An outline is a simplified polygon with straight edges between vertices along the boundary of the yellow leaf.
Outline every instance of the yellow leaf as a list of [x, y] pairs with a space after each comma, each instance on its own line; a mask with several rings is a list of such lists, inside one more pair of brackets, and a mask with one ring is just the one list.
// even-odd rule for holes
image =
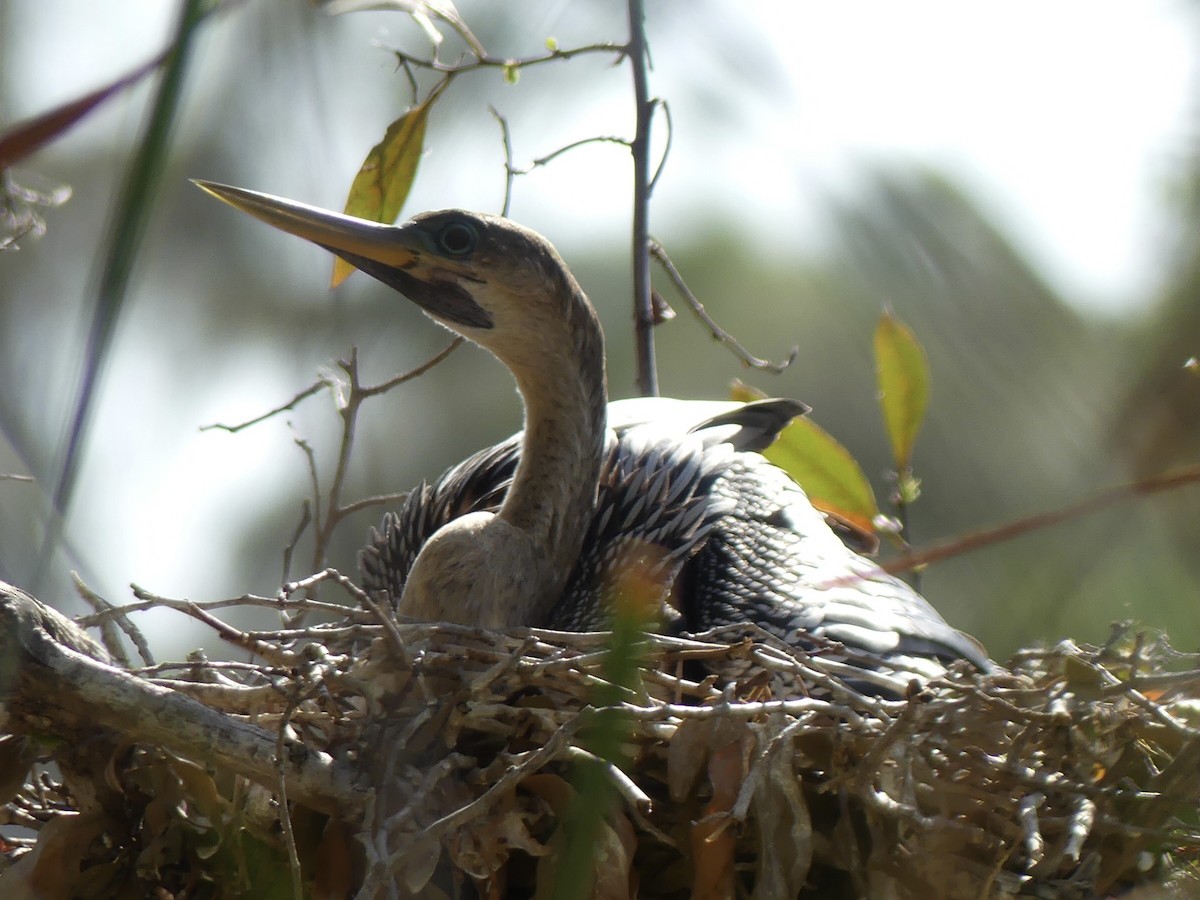
[[[441, 90], [435, 90], [424, 102], [412, 108], [389, 126], [382, 141], [369, 152], [352, 184], [344, 210], [346, 214], [371, 221], [389, 224], [396, 220], [413, 184], [422, 151], [428, 112]], [[350, 263], [338, 257], [334, 263], [331, 287], [338, 287], [355, 269]]]
[[881, 317], [874, 336], [874, 342], [881, 407], [897, 471], [902, 472], [909, 468], [916, 438], [922, 424], [928, 404], [930, 377], [928, 361], [923, 348], [912, 331], [888, 310]]
[[[767, 459], [786, 471], [805, 491], [813, 505], [821, 511], [834, 515], [867, 535], [875, 534], [874, 520], [880, 513], [870, 484], [858, 463], [843, 445], [808, 418], [799, 418], [792, 421], [780, 434], [779, 438], [762, 453]], [[740, 384], [734, 387], [733, 398], [744, 402], [764, 397], [761, 393]]]

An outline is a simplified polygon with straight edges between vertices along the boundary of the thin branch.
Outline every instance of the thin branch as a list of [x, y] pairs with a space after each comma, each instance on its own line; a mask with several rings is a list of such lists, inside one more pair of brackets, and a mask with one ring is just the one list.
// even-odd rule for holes
[[287, 402], [253, 418], [234, 425], [219, 423], [214, 423], [202, 426], [199, 431], [222, 430], [231, 433], [236, 433], [252, 426], [258, 424], [284, 412], [293, 410], [299, 403], [323, 389], [330, 386], [328, 378], [322, 378], [297, 394]]
[[393, 493], [369, 496], [346, 504], [341, 509], [341, 515], [345, 517], [371, 507], [386, 505], [393, 505], [403, 502], [409, 495], [410, 491], [403, 491]]
[[357, 350], [355, 346], [351, 351], [350, 360], [338, 363], [349, 378], [350, 388], [349, 394], [339, 412], [342, 422], [342, 432], [334, 474], [331, 480], [326, 500], [327, 517], [322, 523], [320, 516], [316, 517], [316, 539], [311, 569], [316, 570], [324, 567], [335, 528], [341, 520], [341, 494], [348, 472], [357, 422], [357, 414], [362, 402], [368, 395], [360, 391]]
[[287, 583], [291, 578], [291, 569], [293, 557], [297, 546], [303, 534], [312, 522], [312, 515], [311, 502], [308, 498], [302, 502], [301, 516], [290, 541], [284, 548], [281, 583]]
[[[222, 430], [232, 433], [236, 433], [285, 412], [293, 410], [304, 400], [314, 395], [324, 388], [333, 389], [340, 386], [333, 376], [323, 376], [314, 383], [301, 391], [284, 403], [251, 419], [236, 424], [214, 423], [200, 427], [201, 431]], [[455, 337], [445, 348], [430, 359], [413, 369], [395, 376], [382, 384], [361, 389], [368, 398], [383, 393], [396, 386], [419, 376], [441, 362], [455, 349], [465, 341], [462, 337]], [[345, 370], [349, 363], [342, 361], [338, 365]], [[352, 348], [352, 358], [356, 353], [356, 348]]]
[[455, 350], [466, 341], [462, 336], [456, 336], [446, 346], [427, 361], [408, 371], [400, 374], [378, 385], [370, 387], [359, 386], [364, 397], [372, 397], [384, 393], [401, 384], [419, 377], [443, 361]]
[[91, 615], [77, 618], [76, 622], [82, 629], [97, 626], [111, 618], [119, 618], [131, 613], [160, 608], [169, 608], [188, 613], [191, 607], [211, 611], [250, 607], [280, 610], [307, 609], [345, 616], [348, 610], [342, 605], [302, 598], [294, 598], [280, 596], [270, 597], [248, 594], [233, 598], [211, 601], [195, 601], [175, 599], [161, 596], [133, 584], [132, 589], [138, 602], [102, 609]]
[[209, 609], [220, 608], [218, 603], [203, 604], [185, 600], [174, 600], [154, 594], [133, 583], [131, 589], [138, 600], [153, 600], [155, 605], [175, 609], [205, 624], [224, 640], [233, 645], [249, 651], [281, 667], [291, 667], [298, 664], [299, 658], [297, 653], [278, 645], [261, 640], [226, 623], [209, 613]]
[[993, 528], [979, 531], [885, 563], [882, 567], [893, 574], [958, 556], [1050, 526], [1096, 513], [1111, 506], [1147, 495], [1200, 483], [1200, 465], [1193, 465], [1114, 487], [1061, 509], [1039, 514]]
[[304, 895], [302, 882], [300, 861], [295, 838], [288, 799], [287, 776], [287, 768], [285, 764], [285, 754], [287, 750], [287, 736], [291, 714], [296, 706], [293, 700], [280, 718], [276, 732], [275, 758], [279, 807], [279, 821], [281, 829], [281, 835], [287, 854], [291, 879], [293, 900], [302, 900]]
[[404, 72], [408, 81], [410, 90], [410, 105], [415, 105], [420, 92], [420, 87], [413, 66], [409, 60], [404, 58], [397, 58], [398, 65]]
[[595, 765], [602, 770], [631, 810], [646, 814], [653, 812], [653, 801], [619, 766], [581, 747], [572, 745], [566, 748], [564, 755], [567, 759], [577, 762], [581, 761]]
[[638, 392], [645, 396], [655, 396], [659, 394], [654, 341], [654, 305], [652, 300], [649, 258], [649, 202], [651, 190], [649, 168], [650, 131], [654, 108], [648, 94], [647, 54], [643, 0], [627, 0], [630, 36], [627, 55], [632, 67], [636, 118], [635, 135], [630, 147], [633, 163], [634, 197], [633, 201], [632, 250], [633, 293]]
[[502, 207], [500, 216], [508, 217], [511, 206], [512, 191], [516, 173], [513, 163], [513, 152], [510, 129], [507, 119], [492, 105], [489, 105], [489, 111], [496, 120], [500, 127], [505, 158], [505, 187]]
[[632, 142], [622, 137], [610, 135], [597, 135], [573, 141], [541, 157], [534, 159], [528, 167], [514, 170], [514, 174], [521, 175], [528, 174], [537, 168], [544, 166], [560, 156], [579, 147], [597, 143], [603, 143], [616, 144], [628, 148], [632, 148]]
[[155, 666], [155, 659], [141, 631], [128, 617], [128, 610], [110, 603], [85, 584], [77, 572], [72, 571], [70, 575], [80, 597], [91, 606], [96, 613], [108, 613], [98, 623], [105, 648], [122, 667], [129, 668], [130, 662], [112, 626], [113, 618], [134, 645], [142, 659], [144, 665]]
[[669, 156], [673, 140], [673, 124], [668, 103], [664, 99], [656, 98], [653, 102], [656, 107], [662, 111], [666, 122], [666, 142], [658, 164], [648, 186], [648, 193], [652, 194], [664, 169]]
[[409, 66], [439, 73], [451, 77], [483, 69], [515, 70], [548, 63], [568, 60], [580, 55], [595, 54], [613, 54], [617, 63], [629, 54], [629, 47], [623, 44], [597, 43], [563, 50], [556, 48], [543, 55], [514, 59], [475, 54], [473, 61], [459, 61], [452, 63], [445, 63], [435, 58], [421, 58], [394, 47], [388, 49], [396, 58], [399, 64], [405, 67]]
[[610, 135], [597, 135], [570, 142], [543, 156], [536, 158], [526, 167], [517, 167], [514, 162], [510, 128], [507, 119], [496, 110], [494, 106], [489, 106], [490, 112], [500, 125], [505, 156], [505, 193], [501, 215], [507, 216], [511, 205], [512, 189], [516, 176], [529, 174], [535, 170], [546, 165], [561, 156], [580, 147], [597, 143], [609, 143], [632, 149], [633, 145], [631, 141], [622, 137]]
[[465, 341], [462, 337], [455, 337], [447, 346], [416, 367], [373, 386], [364, 386], [359, 379], [357, 348], [351, 348], [350, 359], [339, 361], [338, 365], [347, 377], [348, 383], [331, 373], [324, 375], [284, 403], [248, 420], [235, 424], [216, 423], [204, 426], [201, 430], [218, 429], [235, 433], [295, 408], [302, 402], [326, 388], [333, 392], [342, 422], [342, 431], [335, 468], [327, 493], [323, 493], [315, 451], [305, 439], [297, 435], [293, 440], [305, 455], [310, 484], [310, 496], [304, 503], [301, 519], [283, 553], [283, 582], [289, 581], [295, 550], [304, 531], [311, 525], [315, 528], [311, 570], [320, 570], [326, 566], [328, 553], [337, 527], [346, 517], [363, 509], [402, 498], [403, 494], [373, 496], [344, 504], [341, 499], [349, 470], [358, 414], [364, 401], [387, 392], [399, 385], [419, 377], [444, 360]]
[[456, 336], [448, 345], [425, 362], [376, 386], [364, 386], [359, 379], [357, 348], [352, 348], [350, 359], [338, 362], [348, 379], [348, 391], [340, 405], [339, 414], [342, 420], [342, 432], [335, 469], [324, 504], [325, 516], [321, 516], [321, 507], [315, 473], [315, 461], [309, 464], [313, 467], [313, 501], [316, 505], [314, 518], [316, 531], [311, 568], [318, 571], [326, 566], [328, 554], [336, 529], [351, 511], [362, 508], [361, 502], [343, 506], [341, 496], [348, 473], [359, 411], [364, 401], [420, 376], [444, 360], [465, 340]]
[[350, 596], [357, 601], [362, 602], [366, 596], [365, 592], [350, 579], [335, 568], [330, 567], [306, 578], [284, 584], [282, 588], [283, 594], [289, 597], [295, 593], [306, 592], [316, 585], [329, 581], [333, 581], [345, 589]]
[[319, 544], [323, 518], [323, 510], [319, 474], [314, 450], [306, 440], [298, 435], [293, 435], [293, 443], [300, 448], [306, 459], [310, 483], [313, 521], [318, 535], [317, 543]]
[[682, 297], [687, 301], [693, 312], [708, 328], [713, 338], [725, 345], [738, 357], [745, 366], [777, 374], [788, 368], [798, 358], [799, 348], [794, 345], [787, 359], [781, 362], [775, 362], [754, 356], [735, 338], [715, 322], [707, 312], [704, 306], [688, 287], [661, 244], [657, 240], [650, 242], [649, 253], [662, 267]]

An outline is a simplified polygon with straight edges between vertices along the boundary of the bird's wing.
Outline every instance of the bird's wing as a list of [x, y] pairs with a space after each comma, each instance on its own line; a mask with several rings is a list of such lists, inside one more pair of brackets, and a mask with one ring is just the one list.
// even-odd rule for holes
[[[791, 645], [811, 647], [832, 642], [919, 668], [920, 661], [965, 658], [984, 671], [992, 667], [979, 643], [951, 627], [915, 590], [846, 547], [788, 475], [748, 448], [767, 442], [795, 415], [794, 401], [768, 401], [751, 405], [636, 401], [638, 415], [622, 400], [602, 465], [596, 511], [565, 593], [546, 624], [565, 630], [607, 629], [613, 601], [639, 583], [652, 586], [650, 601], [670, 621], [674, 603], [681, 619], [667, 624], [693, 632], [752, 622]], [[469, 512], [498, 509], [511, 482], [520, 451], [519, 434], [452, 467], [431, 485], [420, 485], [384, 523], [359, 555], [364, 587], [398, 601], [419, 548], [441, 525]], [[646, 410], [665, 416], [644, 418]]]
[[410, 491], [398, 509], [386, 514], [379, 529], [372, 528], [366, 546], [359, 552], [359, 565], [364, 589], [370, 592], [383, 592], [393, 605], [398, 602], [413, 564], [422, 546], [443, 525], [467, 513], [478, 511], [493, 511], [499, 508], [510, 485], [520, 454], [520, 434], [501, 443], [480, 451], [448, 469], [431, 484], [423, 483]]
[[[646, 510], [648, 505], [629, 486], [635, 480], [628, 471], [644, 455], [657, 477], [678, 485], [690, 483], [677, 473], [709, 473], [718, 457], [712, 457], [706, 469], [691, 458], [704, 447], [725, 443], [738, 450], [758, 449], [771, 443], [786, 424], [807, 409], [798, 401], [782, 399], [763, 400], [748, 404], [730, 401], [689, 401], [655, 397], [624, 400], [609, 404], [610, 446], [602, 482], [600, 512], [631, 502]], [[431, 484], [423, 483], [412, 490], [396, 511], [387, 513], [378, 529], [372, 528], [367, 545], [358, 555], [364, 590], [384, 592], [396, 603], [419, 550], [433, 533], [450, 521], [469, 512], [498, 509], [508, 489], [520, 455], [522, 435], [520, 431], [499, 444], [486, 448], [447, 470]], [[670, 540], [678, 545], [688, 531], [687, 519], [674, 520], [675, 508], [658, 508], [644, 530], [648, 534], [665, 523], [679, 524]], [[620, 529], [610, 512], [604, 523], [594, 526], [595, 538], [610, 550]], [[701, 444], [684, 436], [696, 433]]]
[[707, 446], [699, 438], [685, 434], [664, 439], [647, 430], [634, 428], [621, 431], [609, 445], [601, 471], [595, 514], [583, 542], [583, 548], [561, 600], [552, 613], [550, 627], [566, 630], [602, 630], [610, 627], [614, 604], [635, 603], [637, 616], [650, 620], [672, 619], [671, 594], [683, 566], [702, 547], [712, 527], [733, 509], [733, 502], [714, 493], [713, 488], [735, 453], [728, 445]]
[[754, 622], [793, 646], [814, 647], [828, 640], [895, 661], [965, 658], [985, 672], [992, 666], [979, 643], [948, 625], [924, 598], [905, 583], [845, 546], [791, 478], [757, 454], [739, 453], [713, 485], [714, 493], [732, 502], [734, 508], [710, 529], [705, 544], [684, 571], [684, 616], [691, 630], [702, 631], [725, 625]]
[[675, 439], [684, 434], [697, 434], [705, 444], [726, 443], [738, 450], [759, 451], [770, 445], [793, 419], [806, 413], [809, 407], [798, 401], [785, 398], [773, 398], [750, 402], [682, 400], [658, 397], [647, 397], [614, 401], [608, 405], [608, 425], [618, 436], [634, 429], [664, 439]]

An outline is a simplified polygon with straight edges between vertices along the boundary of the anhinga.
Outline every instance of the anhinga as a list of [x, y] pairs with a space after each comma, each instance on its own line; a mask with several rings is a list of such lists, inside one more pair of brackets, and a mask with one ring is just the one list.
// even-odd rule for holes
[[744, 405], [648, 399], [607, 403], [603, 335], [595, 311], [561, 257], [544, 237], [507, 219], [459, 210], [424, 213], [396, 227], [372, 223], [245, 189], [197, 181], [205, 191], [277, 228], [319, 244], [405, 296], [438, 322], [490, 351], [513, 372], [525, 409], [524, 432], [453, 467], [434, 483], [415, 489], [360, 554], [365, 588], [384, 591], [401, 615], [500, 629], [522, 625], [584, 630], [605, 628], [612, 590], [629, 564], [648, 568], [664, 626], [696, 633], [719, 625], [752, 622], [794, 645], [837, 642], [919, 671], [940, 672], [942, 661], [964, 658], [987, 670], [987, 655], [974, 640], [949, 626], [919, 594], [843, 544], [793, 480], [758, 453], [804, 405], [786, 399]]

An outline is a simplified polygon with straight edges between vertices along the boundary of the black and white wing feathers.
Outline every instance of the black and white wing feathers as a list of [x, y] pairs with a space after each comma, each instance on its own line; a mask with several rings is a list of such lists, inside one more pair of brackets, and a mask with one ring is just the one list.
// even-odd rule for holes
[[383, 592], [394, 609], [401, 596], [410, 571], [422, 546], [443, 525], [470, 512], [498, 510], [512, 481], [521, 451], [520, 434], [480, 451], [448, 469], [432, 484], [423, 482], [409, 492], [397, 510], [385, 514], [379, 529], [371, 528], [367, 545], [359, 552], [359, 566], [364, 588], [368, 593]]
[[[963, 658], [985, 671], [992, 666], [979, 643], [948, 625], [917, 591], [846, 546], [792, 478], [758, 454], [804, 406], [792, 400], [771, 400], [750, 404], [690, 402], [654, 398], [610, 404], [610, 436], [601, 470], [595, 513], [563, 596], [546, 622], [528, 623], [566, 630], [598, 630], [608, 627], [613, 602], [631, 589], [630, 572], [672, 630], [699, 632], [722, 626], [753, 623], [793, 646], [811, 649], [839, 645], [895, 662], [896, 666], [937, 675], [945, 661]], [[519, 434], [451, 468], [433, 483], [416, 488], [395, 513], [390, 513], [359, 556], [365, 589], [382, 592], [396, 605], [420, 547], [441, 525], [469, 512], [498, 509], [511, 483], [521, 449]]]
[[694, 631], [752, 621], [790, 645], [812, 648], [829, 640], [920, 670], [919, 661], [967, 659], [983, 671], [991, 666], [979, 643], [948, 625], [930, 604], [908, 584], [889, 574], [872, 561], [853, 552], [831, 530], [799, 486], [789, 476], [757, 454], [736, 454], [735, 458], [714, 485], [714, 493], [734, 503], [734, 509], [711, 530], [705, 544], [686, 571], [682, 594], [686, 599], [685, 616]]

